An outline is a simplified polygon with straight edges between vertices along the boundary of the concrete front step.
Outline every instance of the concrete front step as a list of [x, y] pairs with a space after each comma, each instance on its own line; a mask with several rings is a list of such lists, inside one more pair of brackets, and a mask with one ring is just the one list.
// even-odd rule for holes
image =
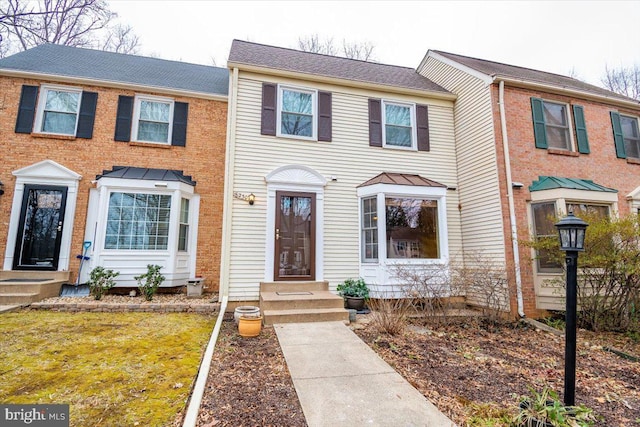
[[336, 295], [328, 291], [279, 291], [275, 292], [261, 292], [260, 297], [260, 306], [262, 310], [273, 310], [327, 308], [344, 308], [344, 303], [343, 298]]
[[260, 282], [260, 292], [275, 292], [279, 291], [281, 292], [318, 291], [327, 291], [329, 285], [327, 281], [297, 281], [285, 282], [279, 281], [281, 282]]
[[337, 321], [349, 321], [349, 312], [343, 308], [319, 308], [317, 309], [298, 309], [276, 310], [263, 310], [264, 321], [265, 325], [271, 325], [281, 323], [295, 323], [314, 322]]
[[27, 305], [40, 300], [38, 293], [4, 293], [0, 295], [0, 305], [14, 305], [16, 304]]

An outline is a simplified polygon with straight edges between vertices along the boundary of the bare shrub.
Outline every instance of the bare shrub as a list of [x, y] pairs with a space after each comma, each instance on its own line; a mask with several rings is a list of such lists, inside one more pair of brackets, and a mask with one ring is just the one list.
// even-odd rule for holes
[[371, 310], [370, 318], [371, 324], [378, 332], [393, 335], [397, 335], [402, 333], [407, 323], [407, 318], [411, 309], [411, 300], [406, 298], [397, 298], [392, 295], [381, 295], [381, 298], [370, 299], [368, 303]]
[[409, 307], [415, 315], [425, 318], [446, 320], [451, 306], [451, 301], [449, 297], [451, 296], [449, 270], [448, 265], [442, 264], [421, 266], [415, 265], [397, 265], [393, 267], [392, 272], [400, 284], [401, 292], [408, 301]]
[[454, 293], [466, 296], [467, 302], [479, 307], [486, 318], [491, 321], [496, 322], [500, 321], [508, 309], [507, 303], [508, 298], [507, 274], [505, 265], [497, 262], [481, 251], [473, 251], [464, 253], [461, 260], [454, 261], [450, 265], [451, 289]]

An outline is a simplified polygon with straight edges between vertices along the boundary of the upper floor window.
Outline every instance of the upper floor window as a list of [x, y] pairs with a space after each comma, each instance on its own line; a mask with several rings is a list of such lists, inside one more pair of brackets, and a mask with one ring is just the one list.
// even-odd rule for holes
[[627, 157], [640, 158], [640, 135], [638, 125], [638, 119], [634, 117], [620, 116], [620, 121], [624, 142], [625, 150]]
[[39, 86], [23, 85], [16, 120], [15, 132], [25, 134], [38, 133], [69, 136], [88, 139], [92, 138], [98, 94], [94, 92], [88, 92], [76, 87], [45, 85]]
[[293, 87], [271, 83], [262, 83], [261, 125], [261, 135], [284, 136], [308, 140], [326, 141], [330, 142], [332, 138], [332, 93], [310, 89]]
[[368, 99], [369, 129], [369, 145], [376, 147], [390, 147], [421, 151], [430, 151], [429, 118], [427, 105], [421, 105], [376, 99]]
[[384, 145], [387, 146], [397, 147], [414, 148], [414, 106], [410, 104], [395, 103], [383, 101], [384, 111]]
[[135, 99], [133, 119], [133, 133], [135, 141], [148, 142], [164, 143], [168, 144], [171, 140], [171, 136], [173, 116], [173, 100], [161, 98], [144, 96], [137, 96]]
[[314, 91], [294, 89], [280, 86], [279, 90], [280, 98], [279, 109], [279, 134], [310, 138], [315, 138], [316, 92]]
[[[573, 132], [571, 126], [571, 120], [568, 104], [548, 101], [537, 98], [531, 98], [535, 143], [536, 148], [553, 149], [564, 151], [575, 151], [573, 143]], [[577, 149], [580, 153], [587, 154], [590, 152], [584, 112], [584, 107], [577, 105], [573, 105], [573, 116], [574, 120]]]
[[75, 135], [76, 131], [80, 106], [80, 99], [82, 90], [73, 88], [63, 88], [42, 86], [41, 90], [36, 119], [36, 132], [70, 135]]

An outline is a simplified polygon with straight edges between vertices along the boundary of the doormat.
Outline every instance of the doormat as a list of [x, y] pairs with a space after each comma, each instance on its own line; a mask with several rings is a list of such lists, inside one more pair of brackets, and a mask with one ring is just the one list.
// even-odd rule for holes
[[53, 278], [10, 278], [8, 279], [4, 279], [0, 280], [0, 282], [14, 282], [18, 283], [29, 282], [42, 282], [46, 281], [53, 280]]
[[297, 292], [276, 292], [277, 295], [282, 296], [287, 296], [306, 295], [313, 295], [313, 293], [312, 292], [304, 291], [301, 291]]

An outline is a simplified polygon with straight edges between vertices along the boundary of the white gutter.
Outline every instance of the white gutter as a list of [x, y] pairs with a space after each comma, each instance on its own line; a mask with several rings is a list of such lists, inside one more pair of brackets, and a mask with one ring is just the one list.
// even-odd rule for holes
[[500, 113], [503, 148], [509, 211], [511, 230], [511, 235], [515, 272], [517, 299], [518, 314], [522, 317], [525, 317], [523, 306], [523, 302], [522, 283], [517, 232], [517, 228], [513, 195], [512, 178], [511, 173], [509, 151], [508, 138], [506, 120], [504, 94], [504, 81], [500, 79], [499, 86], [499, 105]]
[[195, 427], [198, 417], [201, 404], [209, 374], [212, 359], [215, 347], [219, 334], [228, 302], [228, 296], [223, 296], [220, 309], [213, 332], [210, 338], [201, 362], [196, 381], [192, 391], [191, 396], [183, 424], [183, 427]]

